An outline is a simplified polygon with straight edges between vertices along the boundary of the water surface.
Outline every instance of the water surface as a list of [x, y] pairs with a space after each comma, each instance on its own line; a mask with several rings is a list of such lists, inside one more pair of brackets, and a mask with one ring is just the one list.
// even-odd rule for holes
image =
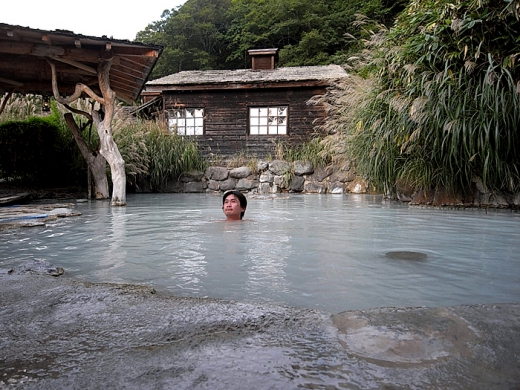
[[[249, 203], [245, 221], [230, 223], [223, 222], [220, 196], [209, 194], [129, 194], [127, 207], [113, 208], [107, 200], [76, 204], [82, 217], [61, 219], [43, 228], [28, 228], [0, 233], [0, 267], [7, 268], [33, 258], [47, 260], [66, 269], [66, 274], [85, 281], [145, 284], [180, 296], [221, 298], [249, 302], [272, 302], [332, 312], [386, 306], [444, 306], [460, 304], [509, 302], [520, 302], [520, 213], [502, 210], [451, 210], [416, 208], [371, 195], [308, 195], [248, 196]], [[389, 252], [416, 252], [427, 256], [395, 258]]]

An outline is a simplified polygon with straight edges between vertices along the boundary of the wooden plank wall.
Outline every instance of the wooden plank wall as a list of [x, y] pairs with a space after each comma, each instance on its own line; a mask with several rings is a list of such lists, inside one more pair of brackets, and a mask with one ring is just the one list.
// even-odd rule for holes
[[[321, 122], [325, 117], [325, 112], [321, 106], [307, 105], [306, 102], [313, 96], [325, 93], [325, 87], [302, 87], [304, 88], [251, 89], [192, 91], [164, 91], [164, 106], [165, 110], [176, 107], [197, 108], [205, 108], [204, 135], [197, 137], [203, 155], [228, 157], [241, 152], [261, 158], [274, 153], [277, 142], [283, 142], [292, 146], [300, 144], [315, 134], [316, 119]], [[248, 107], [253, 106], [271, 106], [275, 105], [289, 105], [288, 135], [257, 135], [253, 136], [248, 134]]]

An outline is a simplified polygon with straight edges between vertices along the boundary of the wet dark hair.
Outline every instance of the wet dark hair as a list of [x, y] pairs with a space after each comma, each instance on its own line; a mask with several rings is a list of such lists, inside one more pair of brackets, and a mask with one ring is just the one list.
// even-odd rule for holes
[[[241, 208], [246, 209], [247, 207], [247, 200], [245, 196], [239, 191], [235, 190], [230, 190], [225, 192], [223, 196], [222, 203], [224, 205], [226, 198], [230, 195], [234, 195], [239, 201]], [[246, 211], [242, 211], [240, 215], [240, 219], [242, 219]]]

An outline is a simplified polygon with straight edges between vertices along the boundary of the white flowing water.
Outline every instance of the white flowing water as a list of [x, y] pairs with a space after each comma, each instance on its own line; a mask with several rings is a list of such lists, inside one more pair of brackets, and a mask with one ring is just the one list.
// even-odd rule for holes
[[[60, 219], [44, 228], [25, 228], [0, 233], [0, 268], [8, 268], [32, 259], [43, 259], [65, 268], [66, 274], [85, 281], [145, 284], [178, 296], [209, 297], [251, 302], [271, 302], [332, 312], [387, 306], [445, 306], [461, 304], [520, 302], [520, 212], [475, 209], [457, 210], [416, 208], [370, 195], [306, 195], [248, 196], [249, 203], [244, 222], [226, 223], [221, 210], [221, 196], [209, 194], [129, 194], [127, 207], [111, 208], [108, 202], [77, 203], [76, 209], [84, 214], [80, 217]], [[386, 255], [390, 252], [417, 252], [423, 256], [417, 259]]]

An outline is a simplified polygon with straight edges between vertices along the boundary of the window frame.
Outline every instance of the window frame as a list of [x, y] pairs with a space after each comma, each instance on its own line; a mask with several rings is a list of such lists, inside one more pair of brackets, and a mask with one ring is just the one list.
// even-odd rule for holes
[[[284, 136], [288, 135], [289, 129], [289, 105], [257, 105], [248, 107], [248, 134], [254, 136]], [[273, 125], [269, 123], [270, 116], [276, 118], [285, 117], [285, 124], [280, 124], [278, 119], [276, 120], [276, 124]], [[280, 109], [285, 109], [285, 115], [280, 115]], [[270, 110], [277, 110], [276, 114], [272, 115]], [[271, 127], [275, 128], [276, 132], [271, 132]], [[280, 128], [284, 128], [284, 132], [280, 133]], [[265, 126], [265, 132], [261, 130]], [[266, 109], [265, 113], [261, 111]], [[256, 132], [252, 132], [254, 128]], [[256, 112], [253, 110], [259, 110]]]
[[[168, 117], [167, 122], [168, 129], [170, 133], [174, 133], [173, 126], [177, 126], [175, 130], [177, 135], [186, 136], [200, 136], [205, 134], [205, 107], [174, 107], [167, 110]], [[193, 121], [193, 126], [189, 126], [188, 121]], [[188, 129], [193, 128], [193, 133], [188, 133]], [[189, 118], [188, 114], [192, 109], [194, 114], [191, 114]], [[198, 125], [196, 120], [199, 119], [202, 123]], [[197, 116], [197, 112], [201, 111], [201, 116]], [[183, 114], [183, 116], [178, 116], [179, 112]], [[181, 124], [178, 123], [182, 120]]]

